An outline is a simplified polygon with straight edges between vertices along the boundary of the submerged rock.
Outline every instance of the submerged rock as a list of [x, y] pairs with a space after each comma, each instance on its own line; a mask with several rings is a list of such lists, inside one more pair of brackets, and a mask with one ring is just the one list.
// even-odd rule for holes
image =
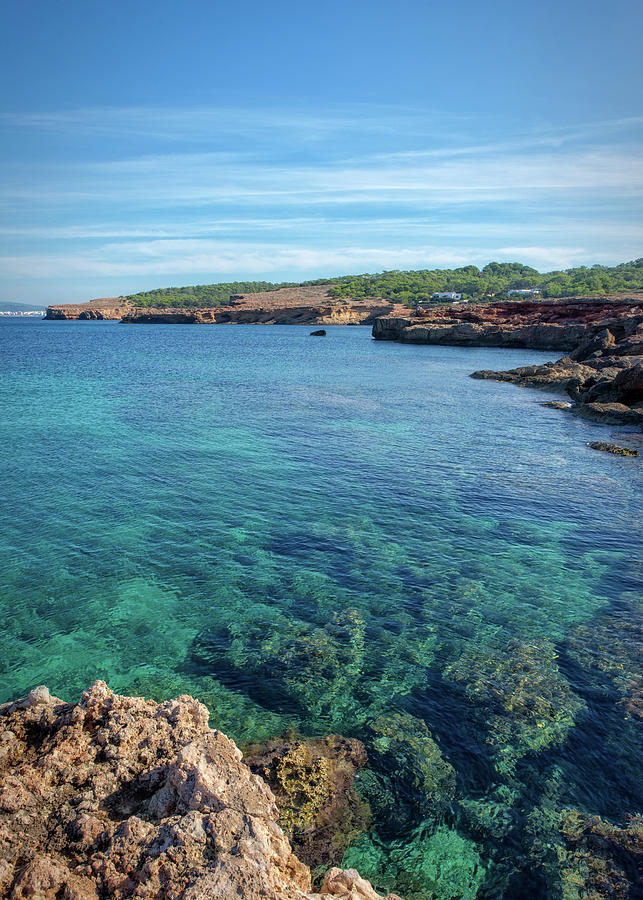
[[424, 721], [408, 713], [392, 712], [369, 721], [364, 732], [369, 748], [369, 771], [361, 780], [363, 791], [378, 813], [378, 818], [387, 820], [393, 828], [416, 821], [418, 807], [422, 809], [424, 819], [437, 821], [454, 799], [456, 786], [456, 772], [445, 758]]
[[494, 766], [500, 774], [513, 774], [518, 760], [531, 753], [541, 752], [551, 746], [563, 743], [579, 712], [585, 708], [585, 703], [573, 690], [556, 663], [557, 653], [553, 643], [546, 639], [528, 641], [511, 641], [506, 648], [497, 649], [481, 645], [469, 645], [453, 664], [445, 670], [445, 678], [462, 683], [467, 697], [478, 709], [484, 710], [487, 741], [494, 750]]
[[544, 407], [557, 409], [564, 410], [568, 410], [572, 408], [572, 403], [568, 401], [547, 401], [540, 404]]
[[356, 864], [378, 885], [398, 884], [407, 900], [475, 900], [484, 882], [486, 874], [478, 845], [455, 830], [442, 826], [435, 828], [430, 824], [422, 822], [403, 838], [384, 844], [374, 835], [367, 835], [351, 847], [344, 860], [344, 864], [351, 865]]
[[643, 720], [643, 664], [641, 653], [643, 642], [643, 611], [640, 603], [607, 610], [586, 623], [577, 626], [567, 635], [567, 650], [572, 658], [585, 670], [596, 673], [602, 673], [610, 679], [621, 698], [620, 702], [628, 716]]
[[326, 336], [327, 333], [325, 329], [320, 329], [310, 332], [310, 336]]
[[246, 767], [239, 749], [221, 732], [208, 728], [208, 709], [187, 695], [160, 704], [139, 698], [117, 696], [100, 680], [84, 693], [79, 704], [66, 704], [39, 687], [25, 700], [0, 707], [0, 897], [81, 900], [109, 898], [182, 898], [188, 900], [241, 897], [245, 900], [379, 900], [375, 890], [354, 871], [329, 870], [319, 894], [311, 892], [310, 870], [294, 854], [278, 823], [279, 813], [269, 786]]
[[573, 808], [556, 809], [545, 806], [535, 810], [529, 818], [528, 831], [533, 836], [529, 855], [533, 862], [547, 877], [547, 897], [556, 900], [561, 897], [565, 900], [601, 900], [606, 897], [621, 900], [642, 896], [643, 880], [640, 863], [643, 852], [643, 817], [627, 815], [624, 825], [616, 825], [598, 816]]
[[608, 452], [618, 455], [624, 456], [635, 457], [639, 457], [639, 451], [635, 449], [627, 448], [615, 444], [598, 441], [588, 442], [588, 446], [592, 449]]
[[244, 747], [244, 760], [251, 770], [266, 781], [273, 792], [280, 811], [279, 824], [290, 839], [297, 854], [306, 864], [314, 868], [334, 862], [339, 863], [352, 841], [367, 830], [370, 824], [370, 810], [367, 803], [358, 796], [353, 787], [355, 773], [366, 764], [367, 756], [364, 746], [360, 741], [335, 735], [322, 738], [286, 741], [270, 741]]

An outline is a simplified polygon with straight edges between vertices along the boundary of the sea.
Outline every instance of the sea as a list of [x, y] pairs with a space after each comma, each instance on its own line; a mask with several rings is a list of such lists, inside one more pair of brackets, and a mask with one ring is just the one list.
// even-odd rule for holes
[[521, 350], [407, 345], [373, 340], [368, 327], [328, 327], [326, 337], [311, 337], [306, 326], [171, 326], [8, 318], [0, 322], [0, 428], [2, 433], [0, 703], [23, 696], [40, 683], [65, 701], [77, 701], [90, 682], [103, 678], [115, 692], [164, 699], [190, 693], [210, 707], [212, 724], [241, 744], [280, 736], [341, 734], [363, 740], [370, 758], [354, 784], [371, 809], [372, 829], [354, 839], [340, 862], [408, 900], [445, 900], [582, 897], [598, 877], [633, 877], [625, 850], [641, 803], [642, 461], [591, 450], [589, 440], [636, 441], [627, 429], [595, 425], [541, 404], [556, 395], [469, 377], [470, 372], [544, 362], [557, 354]]

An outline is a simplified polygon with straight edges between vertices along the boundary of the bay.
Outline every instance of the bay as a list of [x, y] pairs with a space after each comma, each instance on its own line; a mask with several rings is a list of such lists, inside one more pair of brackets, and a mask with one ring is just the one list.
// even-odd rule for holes
[[0, 322], [0, 389], [2, 444], [0, 702], [16, 698], [44, 682], [56, 696], [75, 701], [92, 680], [102, 677], [116, 692], [163, 699], [188, 692], [210, 706], [213, 724], [241, 743], [292, 731], [311, 736], [336, 732], [364, 739], [370, 756], [358, 787], [373, 809], [375, 830], [354, 843], [344, 859], [380, 887], [413, 898], [559, 896], [574, 873], [567, 823], [571, 810], [617, 824], [641, 808], [640, 735], [641, 462], [594, 452], [585, 443], [606, 437], [609, 430], [539, 405], [553, 395], [467, 377], [476, 369], [503, 369], [553, 358], [553, 354], [484, 348], [420, 347], [372, 341], [367, 327], [329, 328], [325, 339], [296, 326], [126, 326], [110, 322], [55, 322], [9, 319]]

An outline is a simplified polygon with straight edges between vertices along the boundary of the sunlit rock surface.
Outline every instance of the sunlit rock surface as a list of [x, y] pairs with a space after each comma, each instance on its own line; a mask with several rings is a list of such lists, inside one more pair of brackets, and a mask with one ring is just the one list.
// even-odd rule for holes
[[92, 898], [184, 898], [190, 900], [241, 898], [245, 900], [312, 900], [378, 900], [379, 896], [355, 870], [329, 869], [320, 892], [312, 893], [310, 870], [293, 853], [289, 842], [278, 824], [279, 812], [269, 786], [247, 768], [236, 745], [222, 733], [209, 728], [207, 707], [187, 696], [158, 704], [147, 699], [117, 696], [98, 680], [75, 705], [51, 697], [45, 687], [35, 688], [27, 699], [0, 707], [0, 897], [81, 900]]

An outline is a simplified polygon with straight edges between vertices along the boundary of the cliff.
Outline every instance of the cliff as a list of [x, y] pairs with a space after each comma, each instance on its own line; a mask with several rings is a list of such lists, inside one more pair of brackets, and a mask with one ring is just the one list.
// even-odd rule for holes
[[[79, 900], [109, 898], [159, 898], [163, 900], [223, 900], [382, 900], [372, 887], [353, 870], [329, 869], [319, 893], [312, 891], [310, 869], [296, 857], [278, 822], [279, 811], [269, 786], [245, 765], [240, 750], [223, 734], [208, 727], [208, 709], [188, 696], [162, 703], [114, 695], [103, 682], [95, 682], [77, 704], [67, 704], [51, 696], [45, 687], [35, 688], [27, 699], [0, 707], [0, 897]], [[267, 766], [265, 758], [255, 749], [255, 764]], [[360, 748], [348, 746], [349, 756]]]
[[461, 303], [406, 315], [390, 315], [376, 319], [373, 326], [373, 337], [378, 340], [392, 340], [412, 343], [526, 348], [544, 350], [572, 350], [606, 327], [618, 338], [623, 336], [632, 317], [640, 316], [643, 322], [643, 303], [639, 300], [576, 300], [526, 302], [522, 301], [471, 306]]
[[50, 320], [120, 320], [129, 309], [129, 305], [126, 297], [113, 297], [109, 298], [101, 298], [82, 304], [68, 304], [56, 305], [47, 307], [44, 318]]
[[320, 285], [284, 288], [278, 290], [234, 295], [226, 306], [212, 307], [166, 307], [160, 308], [136, 307], [128, 297], [98, 299], [88, 303], [51, 306], [47, 308], [45, 319], [107, 319], [120, 320], [129, 324], [270, 324], [335, 325], [371, 325], [380, 316], [405, 309], [385, 300], [354, 301], [334, 300], [328, 296], [329, 285]]
[[371, 325], [378, 318], [394, 308], [389, 304], [361, 304], [311, 306], [224, 307], [205, 309], [134, 309], [122, 318], [124, 324], [245, 324], [360, 325]]

